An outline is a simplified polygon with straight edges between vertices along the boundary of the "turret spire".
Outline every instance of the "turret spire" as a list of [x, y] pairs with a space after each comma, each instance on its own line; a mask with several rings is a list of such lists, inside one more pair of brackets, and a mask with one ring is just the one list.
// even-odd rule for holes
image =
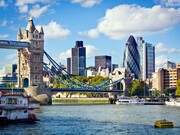
[[43, 34], [44, 34], [44, 31], [42, 25], [41, 26], [40, 33]]
[[28, 23], [26, 29], [27, 30], [30, 32], [34, 32], [36, 29], [34, 24], [33, 21], [32, 17], [30, 15], [30, 19], [29, 17]]

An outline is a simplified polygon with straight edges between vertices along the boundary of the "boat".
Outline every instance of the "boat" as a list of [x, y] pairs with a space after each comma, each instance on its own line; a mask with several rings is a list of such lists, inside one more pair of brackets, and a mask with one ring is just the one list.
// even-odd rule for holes
[[180, 106], [180, 100], [175, 99], [171, 98], [170, 99], [169, 101], [165, 101], [165, 104], [171, 106]]
[[39, 120], [34, 112], [34, 109], [36, 109], [40, 107], [40, 105], [38, 104], [31, 104], [29, 99], [30, 97], [31, 96], [26, 96], [21, 93], [19, 94], [3, 94], [1, 91], [0, 93], [0, 124], [16, 123], [19, 122], [34, 122], [39, 121]]
[[155, 122], [154, 127], [161, 128], [173, 128], [174, 126], [173, 127], [173, 122], [169, 121], [165, 119], [163, 120], [159, 120]]
[[144, 105], [144, 100], [142, 99], [137, 98], [133, 98], [125, 96], [121, 96], [119, 97], [118, 97], [117, 101], [115, 103], [118, 105]]

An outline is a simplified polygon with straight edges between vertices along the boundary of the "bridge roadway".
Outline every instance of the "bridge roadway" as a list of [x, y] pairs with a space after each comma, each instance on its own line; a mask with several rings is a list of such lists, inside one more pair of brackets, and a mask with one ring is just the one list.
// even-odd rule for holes
[[[61, 88], [51, 88], [51, 91], [54, 92], [87, 92], [102, 93], [106, 93], [104, 92], [109, 93], [121, 93], [124, 91], [122, 90], [100, 90], [86, 89], [87, 90], [79, 89], [75, 89]], [[9, 91], [18, 92], [22, 92], [25, 90], [22, 88], [10, 88], [0, 87], [0, 91], [4, 90]]]

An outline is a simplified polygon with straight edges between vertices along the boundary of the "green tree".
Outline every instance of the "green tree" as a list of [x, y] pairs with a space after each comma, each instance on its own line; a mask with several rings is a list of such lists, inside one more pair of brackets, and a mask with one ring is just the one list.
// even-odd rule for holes
[[133, 80], [131, 83], [129, 90], [130, 95], [133, 96], [143, 96], [144, 94], [144, 87], [145, 87], [143, 82], [140, 80]]
[[180, 96], [180, 78], [177, 82], [176, 89], [176, 96]]
[[168, 96], [169, 96], [169, 90], [170, 89], [166, 88], [164, 90], [165, 95]]

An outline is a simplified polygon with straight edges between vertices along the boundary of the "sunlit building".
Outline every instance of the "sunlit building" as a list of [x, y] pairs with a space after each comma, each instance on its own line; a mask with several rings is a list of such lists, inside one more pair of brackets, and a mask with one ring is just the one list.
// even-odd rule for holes
[[126, 70], [128, 72], [134, 75], [134, 78], [139, 79], [140, 77], [140, 58], [138, 50], [138, 46], [133, 36], [131, 35], [128, 40], [125, 46], [124, 56], [123, 61], [123, 66]]
[[145, 79], [153, 77], [152, 76], [152, 72], [155, 72], [155, 47], [151, 44], [144, 41], [142, 37], [138, 37], [137, 39], [138, 47], [140, 58], [140, 67], [141, 75], [141, 79], [145, 80]]
[[85, 76], [83, 75], [85, 75], [86, 65], [86, 49], [87, 48], [83, 47], [83, 41], [76, 41], [76, 44], [74, 48], [72, 48], [72, 53], [71, 62], [71, 66], [72, 70], [71, 70], [72, 72], [71, 73], [75, 75]]

